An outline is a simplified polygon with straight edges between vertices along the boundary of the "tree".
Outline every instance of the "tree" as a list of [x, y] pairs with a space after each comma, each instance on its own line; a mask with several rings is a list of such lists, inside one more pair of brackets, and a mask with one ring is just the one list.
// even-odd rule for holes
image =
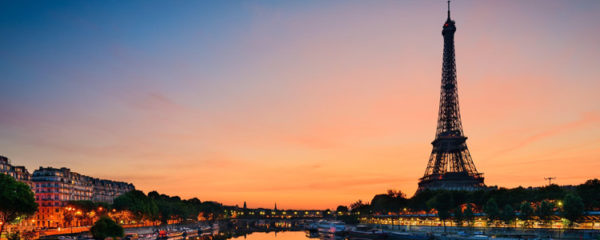
[[474, 214], [473, 210], [471, 206], [471, 204], [467, 204], [467, 206], [464, 211], [464, 217], [467, 222], [468, 226], [471, 228], [474, 222]]
[[430, 189], [425, 189], [425, 190], [415, 193], [415, 195], [408, 200], [408, 204], [409, 208], [415, 211], [421, 211], [421, 210], [425, 211], [430, 209], [430, 208], [427, 204], [428, 201], [436, 195], [436, 191], [428, 190]]
[[63, 219], [64, 223], [68, 223], [64, 226], [67, 227], [67, 225], [71, 227], [71, 234], [72, 232], [72, 223], [74, 219], [74, 216], [73, 211], [71, 207], [67, 207], [63, 212]]
[[102, 208], [107, 209], [109, 205], [107, 203], [101, 202], [94, 202], [90, 200], [78, 200], [74, 201], [68, 201], [66, 205], [71, 206], [77, 209], [81, 209], [83, 211], [87, 212], [95, 210], [99, 207], [104, 207]]
[[483, 209], [488, 219], [488, 221], [490, 221], [493, 223], [500, 218], [500, 211], [498, 206], [494, 198], [490, 198], [486, 203]]
[[211, 201], [206, 201], [201, 204], [201, 205], [199, 209], [200, 213], [208, 220], [212, 220], [220, 218], [224, 210], [224, 207], [219, 203]]
[[533, 190], [532, 191], [532, 196], [530, 200], [535, 202], [539, 202], [543, 200], [549, 199], [553, 199], [555, 200], [564, 198], [564, 197], [566, 193], [565, 189], [564, 189], [556, 184], [553, 184], [546, 186]]
[[433, 198], [428, 201], [427, 204], [429, 207], [435, 209], [437, 212], [438, 217], [442, 223], [444, 227], [444, 231], [446, 232], [446, 227], [445, 222], [449, 217], [450, 219], [450, 211], [452, 208], [452, 196], [449, 192], [445, 191], [442, 191]]
[[349, 211], [348, 207], [346, 206], [340, 205], [336, 208], [336, 212], [340, 212], [345, 213]]
[[584, 204], [582, 199], [576, 194], [571, 193], [571, 194], [566, 195], [565, 199], [563, 201], [563, 211], [562, 213], [564, 217], [568, 220], [569, 220], [569, 226], [572, 226], [575, 221], [580, 217], [583, 215], [584, 209]]
[[10, 176], [0, 173], [0, 223], [0, 234], [3, 232], [5, 225], [13, 221], [18, 217], [30, 215], [34, 214], [37, 210], [38, 206], [35, 201], [34, 194], [30, 187], [26, 183], [19, 182]]
[[371, 201], [371, 210], [376, 212], [385, 214], [391, 212], [399, 212], [408, 205], [408, 201], [405, 197], [405, 195], [403, 192], [396, 190], [388, 190], [386, 194], [379, 194], [373, 197]]
[[500, 216], [501, 220], [506, 224], [510, 224], [510, 222], [514, 220], [516, 216], [514, 210], [510, 204], [506, 204], [503, 209]]
[[536, 210], [536, 215], [545, 223], [547, 223], [551, 218], [554, 213], [554, 205], [551, 203], [545, 200], [541, 202], [539, 207]]
[[124, 229], [118, 224], [110, 218], [106, 216], [102, 216], [90, 229], [90, 231], [94, 239], [99, 240], [103, 240], [111, 236], [114, 240], [116, 237], [123, 237], [124, 233]]
[[460, 227], [461, 227], [464, 220], [464, 215], [461, 206], [457, 206], [453, 211], [454, 216], [454, 220], [457, 226]]
[[354, 214], [363, 215], [368, 213], [370, 209], [369, 210], [370, 206], [368, 203], [365, 203], [361, 200], [357, 200], [357, 201], [351, 204], [350, 205], [351, 212]]
[[151, 219], [155, 219], [158, 215], [158, 208], [156, 204], [152, 199], [147, 196], [142, 192], [138, 190], [133, 190], [122, 195], [114, 199], [113, 203], [113, 207], [118, 210], [127, 210], [131, 211], [137, 220], [141, 220], [144, 218]]
[[524, 226], [527, 227], [529, 227], [530, 221], [532, 218], [534, 214], [534, 211], [529, 202], [523, 202], [520, 207], [520, 210], [519, 219], [523, 220], [525, 222]]
[[383, 214], [387, 214], [387, 212], [392, 211], [394, 211], [394, 207], [393, 205], [394, 199], [393, 195], [383, 194], [376, 194], [371, 201], [371, 209], [375, 212]]
[[584, 184], [577, 186], [576, 190], [577, 194], [581, 197], [584, 203], [585, 208], [589, 210], [597, 210], [600, 206], [600, 180], [598, 179], [587, 180]]

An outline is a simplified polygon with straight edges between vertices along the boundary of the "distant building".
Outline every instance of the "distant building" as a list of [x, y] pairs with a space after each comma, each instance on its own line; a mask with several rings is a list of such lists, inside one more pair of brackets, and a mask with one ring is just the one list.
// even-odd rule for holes
[[19, 181], [23, 182], [29, 185], [33, 190], [33, 184], [31, 180], [31, 175], [24, 166], [15, 166], [11, 165], [10, 161], [7, 157], [3, 156], [0, 155], [0, 173], [2, 173], [10, 176], [14, 178]]
[[120, 195], [130, 191], [135, 190], [134, 185], [130, 183], [99, 179], [97, 178], [91, 178], [91, 182], [93, 187], [92, 194], [92, 201], [99, 202], [103, 202], [112, 203], [114, 199]]

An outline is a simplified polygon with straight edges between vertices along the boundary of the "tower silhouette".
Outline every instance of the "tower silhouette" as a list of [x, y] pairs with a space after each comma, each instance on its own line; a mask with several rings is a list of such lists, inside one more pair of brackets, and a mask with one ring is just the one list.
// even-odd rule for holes
[[457, 87], [454, 41], [454, 34], [456, 30], [455, 22], [450, 18], [450, 1], [448, 1], [448, 17], [443, 26], [442, 34], [444, 39], [444, 48], [440, 100], [436, 136], [432, 143], [433, 147], [425, 173], [419, 182], [418, 192], [426, 189], [469, 190], [474, 190], [484, 188], [484, 181], [483, 174], [479, 173], [476, 169], [466, 144], [466, 138], [463, 132], [459, 107]]

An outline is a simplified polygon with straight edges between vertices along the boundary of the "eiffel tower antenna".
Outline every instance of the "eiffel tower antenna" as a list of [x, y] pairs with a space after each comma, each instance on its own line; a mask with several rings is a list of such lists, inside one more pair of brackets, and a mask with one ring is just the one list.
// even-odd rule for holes
[[450, 0], [447, 1], [448, 7], [448, 19], [450, 19]]

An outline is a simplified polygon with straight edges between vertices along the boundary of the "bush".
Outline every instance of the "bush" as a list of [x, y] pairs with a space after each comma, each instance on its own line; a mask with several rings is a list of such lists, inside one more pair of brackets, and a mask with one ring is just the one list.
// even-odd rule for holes
[[103, 240], [109, 237], [115, 238], [116, 237], [123, 237], [124, 233], [123, 228], [109, 217], [103, 216], [91, 227], [90, 231], [94, 239], [99, 240]]

